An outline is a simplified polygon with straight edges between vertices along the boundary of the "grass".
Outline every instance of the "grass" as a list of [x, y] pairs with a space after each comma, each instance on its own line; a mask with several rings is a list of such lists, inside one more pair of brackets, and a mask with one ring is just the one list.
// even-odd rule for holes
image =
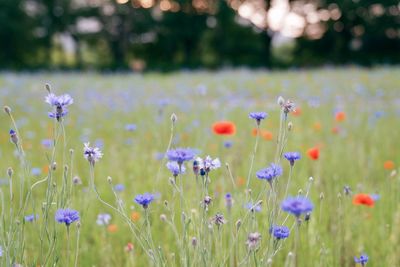
[[[25, 157], [10, 140], [9, 129], [16, 129], [6, 112], [0, 116], [0, 185], [1, 203], [0, 244], [3, 249], [2, 266], [12, 266], [15, 262], [27, 266], [148, 266], [152, 265], [180, 266], [354, 266], [354, 257], [366, 252], [370, 258], [367, 266], [395, 266], [400, 260], [400, 200], [398, 167], [400, 163], [398, 131], [400, 91], [400, 70], [396, 68], [359, 69], [346, 68], [307, 71], [272, 72], [240, 70], [215, 72], [182, 72], [169, 75], [154, 74], [138, 75], [102, 75], [94, 73], [21, 74], [5, 73], [0, 75], [0, 104], [10, 106], [19, 132], [19, 137]], [[303, 158], [295, 163], [287, 195], [307, 194], [315, 207], [308, 222], [303, 220], [299, 229], [296, 249], [296, 218], [279, 211], [291, 167], [285, 159], [279, 160], [284, 172], [276, 184], [277, 201], [273, 196], [266, 182], [256, 178], [254, 173], [275, 161], [280, 120], [280, 108], [277, 102], [278, 96], [293, 100], [301, 110], [300, 114], [289, 114], [284, 129], [289, 121], [293, 124], [283, 151], [299, 151]], [[192, 171], [191, 162], [186, 163], [186, 174], [177, 177], [177, 186], [171, 185], [171, 175], [160, 157], [167, 149], [172, 136], [171, 148], [186, 147], [197, 149], [199, 156], [219, 157], [222, 167], [210, 172], [209, 196], [213, 199], [206, 212], [201, 203], [205, 193]], [[46, 94], [44, 83], [51, 83], [54, 94], [71, 94], [74, 100], [62, 124], [47, 117], [51, 107], [43, 101]], [[104, 156], [94, 167], [94, 179], [101, 198], [115, 207], [121, 205], [118, 212], [98, 201], [95, 192], [89, 187], [90, 165], [83, 157], [83, 143], [88, 141], [102, 149]], [[251, 133], [257, 124], [247, 116], [251, 111], [266, 111], [269, 115], [259, 127], [273, 134], [272, 141], [260, 136], [251, 171], [250, 167], [256, 139]], [[290, 236], [275, 247], [269, 233], [269, 217], [275, 208], [274, 222], [291, 228]], [[80, 211], [81, 220], [68, 228], [54, 221], [55, 210], [66, 207]], [[344, 193], [343, 186], [350, 186], [353, 195], [359, 193], [376, 194], [380, 196], [373, 207], [352, 205], [352, 196]], [[218, 136], [212, 132], [211, 125], [220, 119], [235, 122], [237, 130], [234, 136]], [[145, 210], [133, 201], [135, 196], [145, 192], [155, 193], [158, 198]], [[261, 233], [261, 241], [255, 252], [247, 249], [246, 243], [249, 233]], [[111, 213], [111, 226], [98, 226], [95, 220], [100, 213]], [[244, 206], [249, 201], [262, 200], [260, 212], [250, 213]], [[217, 227], [208, 221], [218, 212], [224, 215], [227, 224]], [[320, 150], [319, 160], [311, 160], [307, 155], [308, 148], [318, 146]], [[54, 151], [42, 145], [42, 139], [58, 140]], [[230, 192], [234, 201], [230, 213], [225, 204], [225, 195]], [[40, 218], [33, 222], [24, 222], [24, 216], [37, 213]], [[125, 190], [116, 193], [117, 202], [112, 188], [117, 184], [124, 184]], [[335, 121], [336, 111], [346, 112], [345, 121]], [[26, 197], [32, 185], [42, 179], [46, 181], [35, 186], [30, 197]], [[383, 168], [388, 159], [396, 165], [390, 170]], [[130, 241], [135, 248], [130, 253], [123, 249]], [[145, 252], [129, 227], [146, 245]], [[136, 124], [136, 130], [126, 131], [126, 124]], [[79, 177], [83, 184], [73, 185], [73, 177]], [[12, 179], [7, 176], [7, 167], [14, 169]], [[178, 120], [172, 125], [170, 118], [173, 112]], [[249, 170], [251, 192], [246, 187]], [[224, 146], [226, 141], [232, 141], [231, 149]], [[28, 199], [26, 207], [21, 206], [20, 196], [23, 202]], [[182, 201], [179, 190], [181, 181], [182, 185]], [[56, 161], [55, 170], [48, 169]], [[129, 220], [123, 218], [119, 213], [125, 213]], [[25, 186], [21, 195], [21, 180]], [[194, 236], [198, 246], [192, 246]]]

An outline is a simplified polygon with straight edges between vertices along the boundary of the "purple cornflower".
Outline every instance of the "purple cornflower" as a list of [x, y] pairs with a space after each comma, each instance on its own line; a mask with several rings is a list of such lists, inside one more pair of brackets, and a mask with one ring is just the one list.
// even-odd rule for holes
[[55, 220], [59, 223], [65, 223], [67, 227], [72, 223], [79, 220], [80, 219], [79, 212], [75, 210], [70, 209], [66, 208], [68, 209], [58, 209], [55, 215]]
[[140, 194], [135, 197], [134, 201], [138, 204], [142, 205], [144, 209], [146, 209], [150, 203], [154, 200], [154, 195], [146, 192], [147, 193], [145, 193], [141, 195]]
[[219, 227], [224, 224], [226, 223], [226, 219], [225, 221], [223, 214], [219, 213], [218, 213], [212, 218], [212, 222], [218, 226]]
[[126, 124], [125, 126], [125, 130], [131, 132], [135, 131], [137, 128], [138, 127], [134, 124]]
[[269, 167], [259, 170], [256, 174], [257, 178], [266, 180], [270, 183], [271, 183], [273, 179], [277, 177], [282, 175], [282, 169], [279, 165], [272, 163], [271, 163]]
[[89, 143], [84, 143], [84, 157], [88, 160], [91, 165], [94, 165], [101, 157], [102, 159], [103, 154], [98, 147], [90, 147], [90, 143], [88, 142]]
[[199, 157], [195, 160], [198, 164], [201, 174], [202, 169], [204, 174], [221, 167], [221, 164], [219, 159], [217, 158], [213, 159], [209, 156], [208, 156], [204, 159], [203, 159]]
[[185, 173], [186, 169], [183, 164], [180, 167], [178, 163], [174, 161], [171, 161], [167, 163], [166, 166], [170, 171], [174, 177], [176, 177], [180, 174], [181, 174]]
[[193, 159], [195, 155], [194, 151], [192, 149], [188, 148], [176, 148], [178, 149], [170, 150], [167, 152], [167, 156], [170, 161], [174, 161], [178, 163], [180, 165], [185, 161], [189, 161]]
[[286, 117], [287, 117], [287, 114], [295, 110], [295, 105], [292, 101], [288, 100], [281, 105], [281, 106]]
[[254, 204], [251, 202], [250, 202], [246, 204], [245, 207], [247, 209], [251, 211], [252, 212], [260, 212], [262, 208], [261, 209], [261, 204], [262, 203], [258, 202], [255, 204]]
[[284, 200], [281, 205], [282, 210], [286, 212], [290, 213], [298, 217], [303, 213], [307, 213], [312, 211], [314, 206], [308, 198], [303, 196], [299, 196], [295, 197], [289, 197]]
[[11, 142], [15, 144], [16, 145], [17, 145], [19, 141], [17, 133], [12, 129], [9, 131], [10, 137]]
[[124, 191], [125, 187], [123, 184], [117, 184], [114, 186], [114, 190], [117, 192], [121, 192]]
[[231, 148], [233, 146], [233, 142], [231, 141], [225, 141], [223, 144], [225, 148]]
[[68, 110], [66, 107], [72, 104], [73, 104], [73, 100], [71, 96], [67, 94], [62, 95], [58, 96], [52, 93], [49, 93], [45, 98], [45, 102], [51, 105], [51, 106], [55, 107], [55, 111], [51, 112], [48, 113], [49, 117], [52, 118], [56, 118], [58, 121], [63, 117], [68, 114]]
[[32, 222], [38, 219], [39, 217], [39, 215], [31, 214], [32, 215], [28, 215], [24, 217], [24, 220], [27, 222]]
[[96, 221], [97, 225], [101, 226], [105, 226], [109, 224], [111, 219], [112, 218], [110, 214], [105, 213], [103, 214], [98, 214], [97, 219]]
[[357, 258], [355, 255], [354, 259], [355, 263], [359, 263], [363, 266], [365, 266], [369, 259], [368, 255], [364, 253], [365, 254], [361, 254], [360, 258]]
[[51, 148], [53, 144], [53, 140], [49, 139], [43, 139], [41, 142], [41, 143], [43, 147], [49, 149], [47, 148]]
[[285, 154], [284, 152], [284, 157], [289, 161], [291, 166], [294, 166], [295, 161], [300, 159], [301, 157], [300, 153], [298, 152], [286, 152]]
[[263, 112], [252, 112], [250, 113], [249, 114], [249, 118], [256, 120], [257, 125], [260, 125], [261, 120], [265, 119], [267, 117], [267, 113]]
[[39, 176], [41, 173], [41, 169], [37, 167], [35, 167], [31, 169], [31, 174], [34, 176]]
[[287, 238], [289, 236], [290, 232], [289, 228], [285, 226], [272, 226], [269, 231], [271, 235], [272, 233], [274, 237], [279, 240]]
[[227, 193], [225, 196], [225, 204], [229, 211], [231, 209], [233, 205], [233, 201], [231, 193]]

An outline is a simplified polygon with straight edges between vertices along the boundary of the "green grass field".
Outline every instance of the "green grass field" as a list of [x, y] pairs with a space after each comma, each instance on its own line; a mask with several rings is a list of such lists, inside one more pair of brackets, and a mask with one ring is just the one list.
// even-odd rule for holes
[[[157, 74], [135, 75], [105, 75], [90, 73], [26, 74], [0, 73], [0, 105], [11, 107], [11, 114], [17, 126], [19, 140], [17, 146], [10, 141], [9, 129], [17, 129], [6, 111], [0, 117], [0, 190], [1, 204], [0, 245], [2, 249], [1, 266], [99, 266], [303, 266], [355, 266], [354, 257], [365, 253], [370, 257], [367, 266], [400, 266], [400, 178], [399, 173], [400, 68], [380, 68], [369, 70], [345, 68], [308, 71], [273, 72], [244, 70], [213, 72], [184, 72], [166, 75]], [[206, 194], [202, 178], [193, 174], [191, 161], [185, 162], [186, 173], [176, 178], [176, 185], [171, 184], [172, 176], [166, 166], [168, 159], [163, 156], [166, 151], [177, 147], [194, 148], [198, 157], [220, 158], [222, 167], [209, 173], [208, 195], [213, 199], [206, 211], [202, 200]], [[296, 217], [280, 210], [281, 203], [287, 195], [293, 196], [306, 194], [314, 205], [310, 218], [297, 227]], [[68, 94], [75, 100], [68, 108], [69, 112], [59, 123], [46, 114], [53, 110], [44, 100], [47, 93], [45, 83], [50, 84], [55, 95]], [[99, 201], [90, 183], [91, 167], [83, 155], [83, 143], [90, 142], [105, 154], [94, 166], [94, 182], [102, 199], [116, 208], [118, 212]], [[274, 180], [272, 191], [266, 181], [256, 178], [257, 171], [268, 166], [272, 162], [279, 163], [284, 173]], [[56, 210], [67, 207], [79, 211], [81, 220], [67, 227], [54, 220]], [[213, 123], [226, 119], [236, 124], [236, 134], [229, 136], [216, 135], [212, 130]], [[276, 103], [279, 95], [296, 103], [296, 112], [289, 113], [286, 121], [280, 121], [281, 107]], [[275, 158], [278, 145], [284, 151], [299, 151], [302, 157], [295, 163], [289, 183], [290, 164], [284, 157]], [[288, 239], [276, 240], [269, 232], [271, 222], [291, 229]], [[133, 201], [135, 196], [145, 192], [155, 193], [155, 199], [146, 210]], [[353, 196], [360, 193], [373, 195], [375, 206], [353, 205]], [[256, 122], [248, 116], [253, 111], [268, 112], [268, 117], [261, 121], [259, 138], [255, 137]], [[261, 238], [256, 249], [249, 249], [246, 243], [249, 233], [260, 232]], [[97, 225], [96, 218], [101, 213], [112, 215], [109, 225]], [[209, 219], [222, 212], [227, 222], [219, 227]], [[245, 207], [251, 201], [262, 201], [260, 212], [253, 212]], [[316, 161], [308, 157], [308, 149], [318, 147], [320, 154]], [[232, 194], [233, 205], [230, 211], [226, 206], [226, 193]], [[26, 221], [24, 217], [33, 214], [39, 216], [32, 222]], [[178, 117], [175, 125], [170, 121], [173, 113]], [[119, 183], [125, 187], [122, 191], [114, 189]], [[8, 166], [13, 169], [12, 178], [7, 173]], [[125, 249], [128, 243], [133, 243], [133, 250]], [[351, 192], [344, 192], [344, 186], [350, 186]], [[278, 143], [278, 136], [284, 132], [285, 136]], [[293, 124], [291, 131], [286, 130], [289, 122]], [[82, 183], [72, 183], [79, 177]], [[288, 194], [284, 191], [288, 183]]]

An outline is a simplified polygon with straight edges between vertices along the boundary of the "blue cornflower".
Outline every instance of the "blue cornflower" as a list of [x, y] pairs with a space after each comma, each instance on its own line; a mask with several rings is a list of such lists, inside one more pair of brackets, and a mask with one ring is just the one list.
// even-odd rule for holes
[[167, 152], [167, 156], [170, 161], [175, 161], [179, 164], [181, 164], [185, 161], [188, 161], [193, 159], [195, 155], [193, 149], [187, 148], [176, 148], [178, 149], [170, 150]]
[[224, 145], [225, 148], [231, 148], [233, 146], [233, 142], [231, 141], [225, 141], [223, 145]]
[[49, 139], [43, 139], [41, 142], [42, 146], [46, 148], [51, 148], [53, 144], [53, 140]]
[[232, 205], [233, 205], [233, 201], [231, 193], [227, 193], [225, 196], [225, 203], [227, 208], [230, 209], [231, 209]]
[[66, 208], [68, 209], [58, 209], [55, 215], [55, 220], [59, 223], [65, 223], [67, 227], [68, 226], [72, 223], [79, 220], [80, 219], [79, 212], [75, 210], [70, 209]]
[[84, 143], [84, 158], [88, 160], [90, 164], [94, 165], [101, 157], [102, 159], [103, 154], [98, 147], [90, 147], [90, 143], [88, 142], [86, 143]]
[[114, 190], [117, 192], [121, 192], [124, 191], [125, 187], [123, 184], [117, 184], [114, 186]]
[[185, 173], [186, 169], [183, 164], [180, 167], [178, 163], [174, 161], [171, 161], [167, 163], [166, 166], [170, 171], [174, 177], [179, 176], [177, 175]]
[[367, 256], [364, 252], [364, 254], [361, 254], [360, 258], [354, 257], [354, 259], [355, 263], [359, 263], [363, 266], [365, 266], [369, 259], [368, 254]]
[[150, 193], [145, 193], [141, 195], [140, 194], [136, 196], [134, 200], [136, 203], [141, 205], [146, 209], [150, 203], [154, 200], [154, 195]]
[[12, 129], [10, 129], [9, 133], [11, 142], [15, 144], [16, 145], [17, 145], [19, 141], [17, 133]]
[[126, 124], [125, 126], [125, 130], [131, 132], [135, 131], [137, 128], [136, 124]]
[[37, 167], [35, 167], [31, 169], [31, 174], [35, 176], [39, 176], [41, 173], [41, 169]]
[[38, 219], [39, 217], [39, 215], [31, 214], [32, 215], [28, 215], [24, 217], [24, 220], [27, 222], [32, 222]]
[[110, 214], [104, 213], [105, 214], [100, 214], [97, 216], [97, 220], [96, 221], [97, 225], [101, 226], [105, 226], [109, 224], [111, 219], [112, 218]]
[[287, 238], [289, 236], [290, 232], [289, 228], [285, 226], [272, 226], [269, 231], [277, 240], [278, 238], [278, 240]]
[[49, 104], [54, 107], [55, 107], [55, 111], [51, 112], [48, 113], [49, 117], [52, 118], [56, 118], [58, 121], [63, 117], [68, 114], [68, 110], [66, 107], [72, 104], [73, 104], [73, 100], [71, 96], [67, 94], [62, 95], [58, 96], [52, 93], [50, 93], [45, 97], [45, 102]]
[[256, 121], [258, 126], [260, 124], [261, 120], [265, 119], [267, 117], [267, 113], [263, 112], [252, 112], [250, 113], [249, 114], [249, 118], [257, 120]]
[[246, 204], [245, 207], [247, 209], [251, 211], [252, 212], [260, 212], [262, 208], [261, 207], [261, 203], [257, 203], [255, 204], [251, 202], [250, 202]]
[[256, 174], [257, 178], [262, 179], [264, 179], [271, 183], [273, 179], [277, 177], [282, 175], [282, 169], [279, 165], [272, 163], [271, 163], [269, 167], [259, 170]]
[[289, 197], [284, 200], [281, 205], [282, 210], [286, 212], [290, 213], [298, 217], [303, 213], [307, 213], [312, 211], [314, 206], [308, 198], [303, 196], [299, 196], [295, 197]]
[[301, 156], [299, 152], [286, 152], [285, 154], [284, 152], [284, 157], [289, 161], [291, 166], [293, 166], [296, 160], [298, 160], [302, 157]]

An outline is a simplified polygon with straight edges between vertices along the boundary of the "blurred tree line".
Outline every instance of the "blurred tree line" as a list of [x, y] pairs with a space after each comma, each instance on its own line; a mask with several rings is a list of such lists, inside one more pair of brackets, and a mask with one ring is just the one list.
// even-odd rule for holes
[[[202, 67], [211, 68], [230, 66], [270, 67], [311, 66], [326, 64], [398, 64], [400, 60], [400, 6], [398, 0], [386, 0], [379, 3], [371, 0], [322, 0], [306, 1], [286, 0], [287, 5], [280, 5], [279, 0], [0, 0], [0, 69], [42, 69], [53, 68], [122, 70], [131, 68], [137, 70], [148, 69], [165, 70]], [[269, 27], [275, 23], [280, 21], [282, 29]], [[280, 8], [286, 7], [284, 17]]]

